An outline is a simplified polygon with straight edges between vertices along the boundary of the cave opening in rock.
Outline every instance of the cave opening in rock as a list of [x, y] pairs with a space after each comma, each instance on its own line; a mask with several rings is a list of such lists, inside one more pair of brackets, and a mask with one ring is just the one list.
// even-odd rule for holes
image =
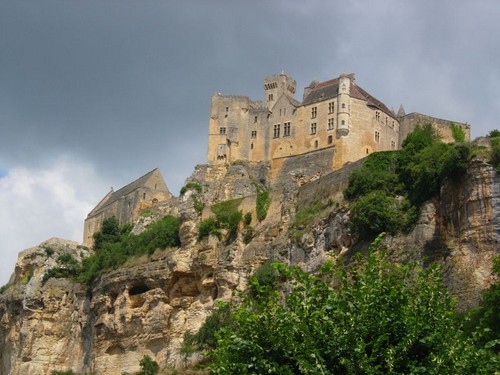
[[136, 285], [129, 289], [129, 295], [132, 296], [142, 294], [150, 290], [151, 289], [147, 286], [143, 284], [138, 284], [140, 285]]

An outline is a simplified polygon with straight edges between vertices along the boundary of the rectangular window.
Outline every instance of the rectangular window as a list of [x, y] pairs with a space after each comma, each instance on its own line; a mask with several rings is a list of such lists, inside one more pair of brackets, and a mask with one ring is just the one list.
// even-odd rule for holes
[[309, 134], [313, 135], [316, 134], [317, 130], [317, 125], [316, 123], [312, 123], [311, 126], [311, 133]]
[[311, 110], [311, 118], [316, 118], [317, 116], [317, 107], [312, 107]]
[[220, 127], [219, 132], [220, 135], [225, 135], [226, 133], [226, 127]]
[[378, 142], [380, 141], [380, 133], [377, 131], [375, 131], [375, 141]]
[[254, 123], [257, 123], [258, 119], [258, 116], [254, 116]]
[[333, 114], [334, 112], [334, 102], [330, 102], [329, 104], [329, 108], [328, 112], [329, 114]]
[[257, 131], [251, 131], [251, 138], [256, 138], [257, 136]]
[[328, 130], [333, 130], [334, 128], [334, 120], [333, 118], [329, 118], [328, 121]]
[[395, 141], [391, 141], [391, 149], [394, 150], [395, 148]]
[[268, 99], [269, 101], [273, 101], [273, 94], [269, 94], [268, 97]]
[[274, 124], [274, 138], [279, 138], [280, 136], [280, 124], [276, 124], [275, 126]]
[[290, 136], [290, 132], [291, 126], [290, 122], [286, 122], [285, 124], [284, 122], [284, 134], [282, 135], [286, 136]]
[[328, 144], [332, 144], [333, 142], [333, 137], [334, 136], [330, 135], [328, 137]]

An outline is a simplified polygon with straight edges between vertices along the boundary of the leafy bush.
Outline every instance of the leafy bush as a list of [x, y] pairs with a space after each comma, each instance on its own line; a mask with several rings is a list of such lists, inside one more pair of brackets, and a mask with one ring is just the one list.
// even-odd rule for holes
[[405, 185], [409, 194], [410, 201], [417, 207], [434, 195], [438, 193], [442, 182], [448, 176], [456, 177], [463, 173], [470, 158], [470, 146], [462, 144], [451, 145], [437, 142], [427, 146], [415, 152], [413, 148], [405, 149], [401, 150], [400, 169], [400, 179]]
[[154, 375], [158, 374], [159, 370], [159, 366], [157, 362], [147, 355], [143, 355], [145, 356], [140, 360], [141, 371], [136, 375]]
[[48, 258], [53, 255], [55, 251], [54, 250], [53, 248], [49, 246], [46, 246], [43, 248], [45, 253], [47, 257]]
[[487, 136], [491, 138], [500, 137], [500, 130], [496, 129], [494, 129], [489, 132]]
[[341, 265], [326, 264], [317, 275], [308, 274], [299, 268], [276, 265], [280, 275], [285, 281], [286, 293], [276, 290], [266, 294], [260, 299], [244, 298], [242, 304], [231, 308], [231, 324], [218, 330], [216, 348], [209, 354], [211, 371], [215, 374], [452, 374], [493, 373], [499, 367], [498, 359], [488, 347], [475, 348], [473, 340], [464, 337], [454, 318], [453, 300], [442, 285], [440, 271], [436, 266], [425, 270], [417, 266], [398, 266], [389, 262], [383, 254], [372, 249], [366, 258], [360, 258], [350, 270]]
[[152, 254], [155, 250], [179, 246], [180, 242], [179, 235], [180, 220], [168, 214], [160, 220], [149, 225], [144, 232], [137, 235], [130, 235], [130, 225], [120, 227], [117, 220], [113, 218], [105, 219], [101, 231], [94, 234], [95, 244], [95, 253], [82, 259], [81, 266], [71, 254], [63, 254], [56, 260], [63, 266], [53, 268], [47, 271], [43, 278], [44, 282], [52, 277], [59, 278], [72, 278], [85, 283], [90, 283], [105, 269], [115, 269], [125, 263], [129, 258], [146, 254]]
[[59, 371], [55, 370], [51, 372], [50, 375], [76, 375], [72, 370], [64, 371]]
[[268, 210], [270, 206], [271, 202], [269, 191], [265, 190], [260, 190], [257, 192], [256, 205], [256, 214], [258, 221], [262, 221], [266, 218]]
[[370, 154], [364, 164], [358, 168], [350, 175], [348, 187], [344, 192], [344, 196], [349, 199], [353, 199], [376, 190], [384, 190], [391, 194], [402, 194], [404, 187], [400, 181], [397, 172], [399, 151], [384, 151]]
[[451, 125], [452, 136], [455, 142], [459, 142], [458, 143], [466, 141], [465, 140], [465, 133], [461, 126], [458, 125], [452, 122]]
[[471, 150], [469, 145], [461, 143], [452, 144], [444, 144], [438, 140], [430, 124], [422, 126], [417, 126], [413, 132], [409, 134], [403, 143], [403, 150], [375, 153], [370, 155], [364, 164], [351, 174], [348, 187], [344, 192], [344, 196], [350, 200], [359, 199], [352, 206], [350, 223], [351, 229], [361, 237], [368, 238], [375, 236], [382, 231], [394, 234], [399, 231], [409, 229], [416, 221], [418, 211], [422, 203], [438, 193], [444, 178], [458, 178], [465, 170], [471, 155]]
[[500, 355], [500, 255], [494, 259], [493, 273], [498, 281], [483, 292], [483, 298], [480, 305], [467, 313], [464, 325], [465, 331], [470, 337], [476, 335], [479, 346], [490, 345], [493, 350]]
[[0, 288], [0, 294], [2, 294], [6, 292], [12, 285], [13, 284], [8, 283], [6, 284], [1, 287]]
[[252, 220], [252, 216], [251, 212], [247, 212], [244, 216], [243, 218], [243, 222], [246, 226], [250, 225]]
[[74, 266], [78, 265], [78, 262], [71, 253], [64, 253], [60, 255], [59, 255], [56, 261], [60, 264], [70, 266]]
[[393, 234], [405, 229], [415, 221], [416, 217], [416, 210], [406, 201], [400, 201], [393, 197], [388, 195], [383, 191], [374, 191], [362, 197], [351, 206], [350, 223], [350, 230], [361, 238], [372, 239], [384, 231]]
[[[496, 168], [497, 172], [500, 172], [500, 131], [497, 130], [495, 131], [490, 132], [491, 142], [492, 151], [491, 152], [491, 161], [492, 165]], [[491, 136], [491, 134], [493, 134], [496, 136]]]
[[94, 244], [94, 250], [98, 250], [102, 247], [104, 243], [115, 243], [120, 241], [122, 232], [123, 231], [120, 227], [118, 220], [114, 216], [104, 220], [102, 224], [101, 230], [93, 234]]
[[202, 240], [210, 235], [214, 235], [218, 237], [217, 238], [221, 239], [221, 233], [219, 229], [215, 218], [211, 217], [209, 217], [201, 222], [199, 226], [198, 240]]
[[403, 142], [402, 145], [403, 148], [411, 149], [412, 151], [416, 152], [438, 141], [439, 141], [438, 137], [433, 128], [432, 129], [432, 124], [428, 123], [423, 125], [417, 125], [413, 131], [409, 134], [407, 136]]
[[242, 212], [238, 208], [242, 201], [242, 198], [222, 202], [215, 204], [211, 207], [211, 211], [215, 214], [215, 218], [210, 218], [203, 220], [200, 224], [198, 237], [200, 240], [207, 237], [211, 234], [216, 235], [220, 240], [222, 237], [221, 229], [225, 229], [227, 231], [226, 238], [226, 242], [229, 243], [235, 240], [238, 232], [239, 224], [241, 221], [243, 216]]
[[218, 301], [216, 308], [207, 318], [200, 328], [195, 334], [188, 332], [184, 333], [184, 339], [181, 351], [185, 354], [190, 354], [197, 351], [216, 348], [217, 344], [217, 340], [216, 333], [224, 327], [227, 328], [230, 324], [230, 304]]
[[188, 189], [189, 190], [193, 190], [197, 192], [198, 193], [202, 193], [202, 186], [197, 182], [189, 182], [181, 188], [180, 193], [182, 195], [186, 193]]
[[258, 298], [260, 296], [275, 290], [278, 285], [279, 273], [273, 265], [272, 261], [268, 260], [257, 268], [257, 269], [250, 279], [250, 284], [249, 293], [251, 297]]

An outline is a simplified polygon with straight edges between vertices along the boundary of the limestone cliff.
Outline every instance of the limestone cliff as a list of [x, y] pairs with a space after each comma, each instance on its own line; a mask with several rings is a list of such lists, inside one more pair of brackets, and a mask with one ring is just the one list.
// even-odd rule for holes
[[[10, 375], [49, 374], [54, 369], [112, 375], [139, 371], [139, 361], [146, 353], [165, 368], [182, 367], [187, 362], [179, 351], [185, 332], [197, 330], [212, 310], [217, 299], [230, 300], [236, 291], [246, 289], [249, 275], [268, 258], [298, 264], [312, 272], [327, 259], [339, 256], [348, 256], [366, 247], [351, 236], [347, 225], [349, 217], [348, 206], [341, 201], [341, 194], [353, 165], [305, 184], [294, 180], [292, 170], [289, 185], [271, 193], [271, 205], [266, 219], [259, 223], [255, 218], [256, 192], [266, 186], [266, 166], [233, 165], [229, 167], [198, 166], [188, 181], [200, 183], [204, 191], [188, 190], [178, 198], [177, 203], [156, 207], [152, 215], [137, 222], [133, 233], [139, 233], [152, 220], [168, 213], [181, 217], [181, 247], [157, 251], [153, 255], [131, 260], [119, 269], [105, 273], [89, 287], [67, 279], [43, 278], [47, 270], [56, 266], [59, 255], [70, 254], [78, 261], [89, 254], [89, 250], [73, 242], [53, 239], [20, 253], [10, 287], [0, 297], [0, 374]], [[476, 159], [471, 165], [464, 179], [444, 183], [439, 196], [425, 205], [416, 228], [406, 236], [386, 237], [385, 244], [394, 261], [437, 261], [443, 265], [446, 284], [457, 297], [462, 309], [477, 304], [482, 290], [490, 284], [492, 259], [499, 252], [500, 210], [499, 176], [488, 163]], [[240, 207], [243, 211], [252, 213], [253, 240], [246, 244], [241, 233], [234, 242], [227, 244], [213, 236], [199, 242], [197, 235], [200, 221], [211, 213], [208, 207], [213, 203], [235, 197], [244, 197]], [[314, 223], [299, 231], [290, 231], [295, 211], [319, 198], [338, 202], [327, 206]]]

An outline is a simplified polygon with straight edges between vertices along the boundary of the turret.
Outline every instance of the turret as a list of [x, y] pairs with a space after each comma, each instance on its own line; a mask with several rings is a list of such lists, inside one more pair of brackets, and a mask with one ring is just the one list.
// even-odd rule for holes
[[337, 131], [339, 136], [347, 136], [349, 132], [350, 124], [350, 89], [351, 83], [354, 79], [354, 74], [345, 74], [345, 73], [339, 76], [338, 97], [337, 124]]
[[265, 101], [267, 109], [271, 110], [277, 101], [283, 94], [288, 96], [294, 98], [295, 93], [296, 89], [296, 81], [282, 72], [281, 74], [268, 77], [264, 78], [264, 83]]

